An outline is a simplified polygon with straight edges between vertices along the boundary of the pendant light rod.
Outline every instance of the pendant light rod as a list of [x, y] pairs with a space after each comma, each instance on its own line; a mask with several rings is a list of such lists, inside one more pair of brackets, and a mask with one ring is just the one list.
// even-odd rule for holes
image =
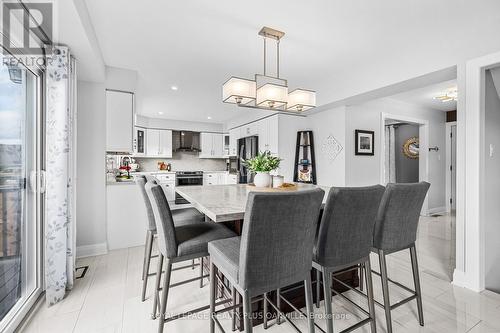
[[267, 56], [266, 51], [266, 37], [263, 38], [264, 42], [264, 46], [263, 48], [264, 52], [263, 57], [264, 57], [263, 66], [263, 73], [265, 77], [266, 75], [266, 60]]
[[280, 41], [278, 38], [277, 43], [277, 78], [280, 78]]

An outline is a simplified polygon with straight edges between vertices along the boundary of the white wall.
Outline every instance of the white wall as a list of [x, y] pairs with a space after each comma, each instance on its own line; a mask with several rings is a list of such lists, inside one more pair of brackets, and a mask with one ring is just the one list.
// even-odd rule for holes
[[[355, 186], [371, 185], [380, 183], [381, 165], [381, 140], [385, 134], [380, 133], [381, 123], [381, 114], [386, 113], [422, 119], [429, 121], [429, 146], [439, 146], [439, 152], [429, 152], [429, 168], [428, 181], [432, 184], [427, 197], [429, 210], [438, 210], [445, 206], [445, 174], [446, 170], [445, 161], [445, 113], [440, 111], [425, 108], [388, 98], [384, 98], [358, 105], [347, 106], [346, 114], [346, 186]], [[354, 156], [354, 133], [355, 129], [370, 130], [375, 132], [375, 156]]]
[[77, 197], [76, 207], [77, 247], [77, 256], [82, 255], [82, 250], [91, 246], [101, 246], [106, 243], [105, 180], [105, 146], [106, 142], [105, 117], [105, 84], [78, 81], [77, 92], [77, 175], [76, 183]]
[[[500, 101], [490, 70], [486, 71], [485, 94], [485, 138], [484, 153], [485, 158], [484, 162], [485, 182], [484, 205], [485, 233], [485, 288], [496, 292], [500, 292], [500, 223], [500, 207], [499, 203], [500, 195], [500, 155], [497, 150], [500, 149]], [[490, 154], [490, 144], [493, 148], [493, 152], [492, 157]]]
[[105, 85], [107, 89], [122, 90], [122, 91], [133, 92], [135, 93], [137, 89], [137, 75], [138, 77], [137, 71], [113, 67], [107, 66], [105, 67], [106, 73], [106, 78]]
[[[316, 156], [318, 184], [326, 186], [345, 186], [346, 180], [345, 166], [346, 158], [346, 132], [345, 128], [346, 114], [346, 107], [342, 106], [337, 108], [314, 114], [308, 117], [309, 124], [313, 132], [315, 143], [315, 152]], [[323, 146], [330, 135], [334, 137], [335, 139], [343, 148], [336, 158], [332, 160]]]

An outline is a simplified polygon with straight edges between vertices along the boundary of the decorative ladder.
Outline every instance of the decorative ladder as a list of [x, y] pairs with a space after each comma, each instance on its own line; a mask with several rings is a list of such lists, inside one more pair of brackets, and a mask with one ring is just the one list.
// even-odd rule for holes
[[313, 135], [312, 131], [298, 131], [297, 134], [296, 149], [294, 171], [294, 182], [303, 183], [317, 184], [316, 170], [315, 159], [314, 144]]

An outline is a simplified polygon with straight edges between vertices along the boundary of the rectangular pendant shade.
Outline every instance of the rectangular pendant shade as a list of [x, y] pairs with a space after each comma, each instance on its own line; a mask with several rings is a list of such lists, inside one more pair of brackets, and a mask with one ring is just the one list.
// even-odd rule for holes
[[305, 111], [312, 108], [316, 107], [316, 93], [313, 91], [302, 89], [296, 89], [288, 94], [288, 105], [287, 110], [294, 111]]
[[277, 109], [286, 109], [288, 93], [288, 87], [271, 83], [267, 83], [257, 88], [256, 99], [256, 105], [262, 107]]
[[232, 77], [224, 83], [223, 88], [223, 102], [227, 103], [240, 104], [247, 104], [255, 100], [256, 92], [256, 82], [252, 80], [244, 79], [236, 77]]

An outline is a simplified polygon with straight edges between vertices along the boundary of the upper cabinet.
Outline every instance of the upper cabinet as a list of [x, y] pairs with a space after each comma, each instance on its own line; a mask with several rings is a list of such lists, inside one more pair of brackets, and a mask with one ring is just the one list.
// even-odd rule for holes
[[217, 133], [201, 133], [200, 137], [201, 151], [198, 158], [224, 158], [224, 139], [223, 134]]
[[134, 108], [134, 97], [133, 93], [109, 90], [106, 90], [106, 149], [107, 151], [131, 153], [133, 150], [133, 134], [134, 128], [133, 124]]
[[229, 156], [237, 156], [237, 144], [238, 140], [240, 137], [240, 129], [238, 128], [233, 129], [229, 130]]
[[277, 115], [257, 121], [256, 123], [258, 127], [259, 145], [258, 149], [262, 152], [268, 150], [274, 155], [278, 155], [279, 136], [278, 134], [279, 120]]
[[146, 142], [146, 155], [150, 157], [155, 157], [172, 158], [172, 130], [147, 129]]

